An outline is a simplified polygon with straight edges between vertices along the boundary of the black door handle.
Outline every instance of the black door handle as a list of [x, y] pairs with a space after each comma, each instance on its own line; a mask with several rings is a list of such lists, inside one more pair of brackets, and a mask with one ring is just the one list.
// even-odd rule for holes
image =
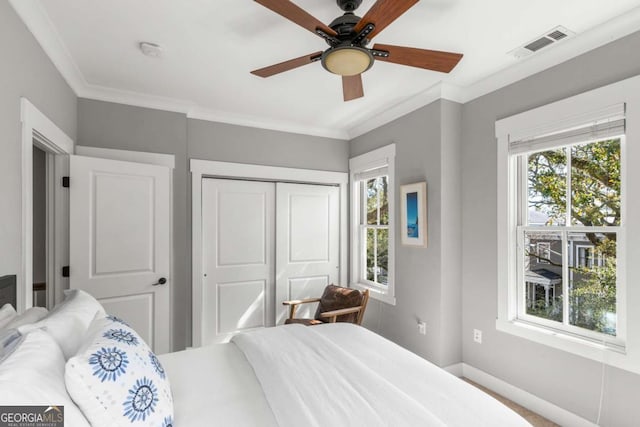
[[166, 278], [162, 277], [158, 280], [158, 282], [151, 285], [153, 286], [157, 286], [166, 284], [167, 281]]

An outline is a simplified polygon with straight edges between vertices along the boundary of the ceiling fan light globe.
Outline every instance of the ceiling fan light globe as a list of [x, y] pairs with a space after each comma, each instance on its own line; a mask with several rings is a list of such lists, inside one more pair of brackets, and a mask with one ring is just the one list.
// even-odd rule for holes
[[322, 63], [325, 69], [332, 73], [343, 76], [352, 76], [360, 74], [368, 70], [373, 65], [373, 57], [366, 49], [354, 47], [345, 47], [343, 48], [337, 48], [326, 52], [322, 59]]

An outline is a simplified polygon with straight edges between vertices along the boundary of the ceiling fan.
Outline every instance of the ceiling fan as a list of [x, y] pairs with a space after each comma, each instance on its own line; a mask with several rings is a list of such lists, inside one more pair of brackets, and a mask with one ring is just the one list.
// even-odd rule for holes
[[265, 78], [315, 62], [320, 61], [327, 71], [342, 76], [344, 101], [356, 99], [364, 96], [361, 74], [371, 68], [375, 60], [384, 61], [447, 73], [451, 71], [462, 58], [462, 54], [380, 44], [374, 44], [372, 48], [367, 47], [371, 39], [420, 0], [378, 0], [361, 19], [353, 13], [361, 4], [363, 0], [337, 0], [337, 4], [345, 13], [327, 26], [289, 0], [254, 0], [260, 4], [321, 37], [331, 46], [326, 50], [317, 52], [253, 71], [252, 74]]

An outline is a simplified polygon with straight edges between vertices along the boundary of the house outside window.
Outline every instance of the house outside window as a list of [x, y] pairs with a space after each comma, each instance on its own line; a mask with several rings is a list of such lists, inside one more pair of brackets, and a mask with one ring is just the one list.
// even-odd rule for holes
[[371, 289], [371, 297], [395, 305], [394, 270], [394, 173], [395, 145], [392, 144], [350, 159], [351, 195], [351, 282], [352, 286]]

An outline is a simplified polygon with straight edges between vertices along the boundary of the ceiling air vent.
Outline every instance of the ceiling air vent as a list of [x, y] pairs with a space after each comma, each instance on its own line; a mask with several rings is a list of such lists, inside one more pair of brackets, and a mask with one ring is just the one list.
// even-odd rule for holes
[[522, 46], [515, 49], [509, 53], [519, 58], [526, 57], [544, 48], [557, 42], [572, 36], [576, 34], [575, 33], [562, 26], [558, 26]]

